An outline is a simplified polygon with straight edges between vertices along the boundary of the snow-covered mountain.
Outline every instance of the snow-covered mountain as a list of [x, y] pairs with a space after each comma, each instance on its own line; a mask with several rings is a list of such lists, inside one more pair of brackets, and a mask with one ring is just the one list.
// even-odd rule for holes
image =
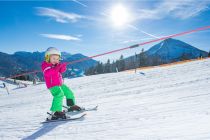
[[84, 106], [99, 105], [98, 111], [94, 112], [87, 112], [85, 119], [71, 122], [64, 122], [45, 124], [39, 124], [46, 118], [52, 99], [50, 93], [46, 88], [44, 84], [40, 84], [35, 86], [31, 85], [25, 88], [17, 88], [15, 85], [7, 84], [11, 95], [7, 95], [6, 90], [0, 86], [0, 140], [17, 139], [24, 139], [63, 140], [67, 139], [76, 140], [94, 140], [98, 139], [103, 140], [170, 140], [206, 140], [210, 139], [210, 73], [210, 59], [206, 59], [183, 64], [164, 67], [158, 67], [151, 69], [144, 69], [135, 73], [131, 71], [82, 77], [73, 79], [65, 79], [65, 83], [74, 91], [77, 100], [77, 104]]
[[203, 57], [207, 57], [208, 55], [208, 53], [192, 46], [182, 41], [170, 38], [163, 41], [158, 44], [155, 45], [148, 50], [147, 49], [146, 53], [148, 56], [149, 57], [159, 57], [162, 61], [166, 61], [167, 62], [181, 60], [182, 58], [189, 59], [197, 58], [201, 56]]
[[145, 51], [142, 48], [142, 51], [132, 56], [125, 58], [125, 69], [133, 69], [137, 67], [153, 66], [174, 62], [192, 59], [196, 59], [202, 57], [204, 57], [203, 58], [208, 56], [208, 53], [190, 45], [182, 41], [170, 38], [165, 40], [164, 40], [157, 44], [153, 46], [149, 49]]

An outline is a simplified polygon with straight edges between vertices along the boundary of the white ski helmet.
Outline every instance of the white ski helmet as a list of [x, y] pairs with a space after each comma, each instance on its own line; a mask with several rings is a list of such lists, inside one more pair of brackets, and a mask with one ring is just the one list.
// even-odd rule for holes
[[55, 54], [58, 55], [60, 56], [58, 57], [61, 57], [61, 53], [57, 48], [53, 47], [50, 47], [46, 50], [45, 55], [45, 61], [48, 62], [49, 62], [50, 56], [51, 55]]

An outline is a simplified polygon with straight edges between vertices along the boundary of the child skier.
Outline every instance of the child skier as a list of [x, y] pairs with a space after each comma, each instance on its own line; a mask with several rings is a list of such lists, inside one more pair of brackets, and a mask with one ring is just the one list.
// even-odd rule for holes
[[65, 112], [62, 111], [63, 98], [65, 95], [66, 99], [66, 103], [68, 107], [69, 105], [69, 110], [67, 111], [80, 111], [81, 109], [79, 106], [75, 105], [75, 98], [73, 92], [70, 90], [71, 89], [64, 84], [63, 85], [62, 72], [63, 74], [66, 70], [66, 63], [60, 63], [61, 53], [56, 48], [52, 47], [51, 47], [47, 49], [45, 53], [45, 60], [42, 64], [42, 69], [43, 73], [47, 88], [49, 89], [53, 97], [52, 105], [51, 106], [50, 110], [51, 110], [53, 115], [51, 115], [49, 119], [53, 120], [61, 118], [64, 119], [66, 118]]

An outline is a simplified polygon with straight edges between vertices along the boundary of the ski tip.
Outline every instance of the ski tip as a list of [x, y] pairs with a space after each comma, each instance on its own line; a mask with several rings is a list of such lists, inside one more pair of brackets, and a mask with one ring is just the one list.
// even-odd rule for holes
[[98, 108], [98, 105], [96, 105], [94, 109], [95, 110], [99, 109]]
[[82, 114], [80, 118], [81, 118], [87, 115], [87, 113], [83, 113], [85, 114]]

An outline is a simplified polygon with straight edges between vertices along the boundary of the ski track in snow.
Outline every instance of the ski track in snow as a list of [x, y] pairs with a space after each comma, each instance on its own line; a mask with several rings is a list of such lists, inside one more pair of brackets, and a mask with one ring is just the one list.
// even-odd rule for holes
[[[98, 111], [87, 112], [85, 119], [69, 122], [60, 122], [45, 124], [39, 124], [44, 121], [47, 115], [46, 113], [50, 108], [52, 97], [50, 93], [43, 84], [35, 86], [31, 85], [26, 88], [15, 89], [15, 85], [9, 85], [10, 95], [7, 94], [5, 89], [0, 88], [0, 111], [1, 115], [0, 122], [0, 140], [14, 139], [44, 139], [57, 140], [61, 139], [88, 140], [105, 140], [109, 139], [118, 140], [126, 140], [130, 139], [135, 140], [210, 140], [210, 59], [198, 61], [177, 65], [165, 67], [159, 67], [151, 69], [139, 70], [136, 73], [129, 71], [124, 72], [82, 77], [74, 79], [65, 79], [65, 83], [72, 88], [76, 96], [77, 104], [85, 106], [99, 105]], [[145, 75], [140, 74], [143, 72]]]

